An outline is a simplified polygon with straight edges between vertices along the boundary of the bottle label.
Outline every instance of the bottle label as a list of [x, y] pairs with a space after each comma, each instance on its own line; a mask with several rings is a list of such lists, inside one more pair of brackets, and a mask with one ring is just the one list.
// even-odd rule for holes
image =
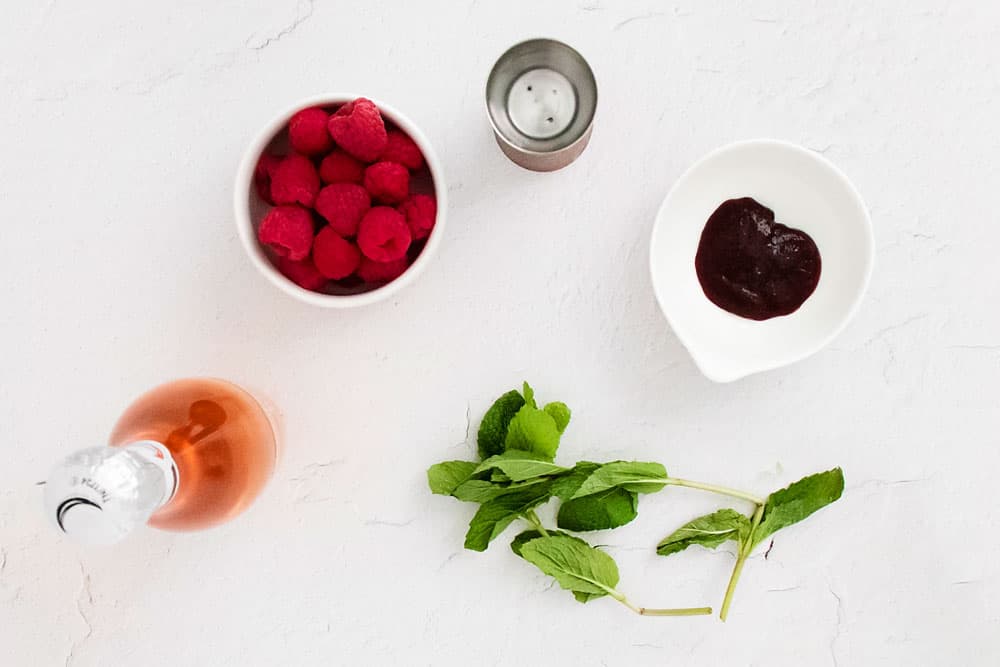
[[179, 474], [178, 469], [170, 452], [163, 444], [150, 440], [130, 443], [126, 448], [159, 468], [164, 475], [166, 482], [166, 494], [160, 505], [164, 505], [172, 499], [176, 493], [179, 485]]

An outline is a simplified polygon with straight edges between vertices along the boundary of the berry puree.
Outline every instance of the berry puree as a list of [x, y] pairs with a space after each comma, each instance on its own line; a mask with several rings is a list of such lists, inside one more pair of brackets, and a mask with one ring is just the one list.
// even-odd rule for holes
[[695, 265], [699, 281], [706, 296], [719, 307], [741, 317], [754, 320], [764, 320], [792, 313], [798, 309], [815, 290], [821, 273], [820, 253], [813, 239], [803, 231], [775, 222], [774, 212], [749, 196], [723, 202], [708, 219], [701, 236], [695, 260]]

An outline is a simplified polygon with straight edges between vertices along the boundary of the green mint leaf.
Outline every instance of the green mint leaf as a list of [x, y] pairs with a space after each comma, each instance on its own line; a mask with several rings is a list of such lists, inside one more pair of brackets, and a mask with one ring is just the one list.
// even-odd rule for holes
[[573, 591], [573, 595], [576, 600], [581, 603], [585, 603], [589, 601], [604, 596], [600, 595], [591, 593], [587, 593], [579, 591]]
[[586, 479], [574, 494], [573, 498], [582, 497], [617, 487], [638, 493], [652, 493], [661, 490], [664, 486], [668, 478], [667, 473], [663, 465], [658, 463], [616, 461], [609, 463], [603, 464]]
[[753, 545], [758, 544], [776, 531], [803, 520], [816, 511], [840, 498], [844, 488], [844, 476], [840, 467], [808, 476], [772, 494], [767, 498], [762, 519], [752, 537]]
[[679, 552], [694, 544], [713, 549], [731, 539], [741, 545], [750, 531], [750, 521], [746, 516], [732, 509], [723, 509], [692, 520], [661, 541], [657, 546], [657, 554], [665, 556]]
[[551, 402], [544, 406], [543, 411], [550, 415], [555, 422], [558, 432], [561, 434], [566, 430], [571, 418], [571, 411], [563, 402]]
[[521, 551], [523, 545], [532, 540], [544, 536], [537, 530], [532, 529], [521, 532], [517, 535], [511, 543], [511, 549], [516, 555], [520, 557], [522, 556]]
[[[524, 544], [538, 538], [543, 537], [542, 533], [535, 529], [530, 529], [518, 534], [511, 543], [511, 548], [514, 553], [520, 557], [522, 556], [521, 551]], [[566, 533], [560, 531], [548, 530], [549, 536], [556, 535], [571, 537]]]
[[555, 419], [549, 414], [526, 403], [518, 412], [509, 424], [505, 442], [505, 450], [522, 450], [534, 452], [549, 461], [553, 460], [559, 445], [560, 435]]
[[468, 479], [458, 486], [451, 495], [462, 501], [469, 502], [484, 503], [506, 494], [511, 493], [532, 485], [549, 482], [549, 477], [537, 477], [519, 483], [503, 482], [496, 482], [488, 480]]
[[493, 469], [488, 476], [490, 481], [494, 483], [510, 483], [511, 479], [499, 469]]
[[433, 494], [452, 495], [456, 488], [468, 479], [476, 468], [477, 464], [473, 462], [461, 461], [446, 461], [432, 466], [427, 470], [428, 483]]
[[534, 452], [510, 449], [502, 454], [490, 457], [481, 463], [473, 472], [474, 476], [490, 471], [492, 481], [505, 481], [518, 482], [541, 476], [558, 475], [568, 472], [568, 469], [557, 465]]
[[512, 419], [525, 404], [524, 398], [516, 390], [512, 390], [499, 397], [485, 414], [480, 425], [477, 438], [478, 447], [481, 458], [486, 458], [503, 452], [509, 424]]
[[564, 535], [553, 535], [532, 539], [524, 543], [521, 549], [521, 557], [533, 564], [546, 574], [555, 578], [562, 588], [580, 594], [577, 598], [580, 602], [610, 594], [617, 599], [622, 596], [614, 589], [620, 579], [616, 562], [607, 554], [591, 546], [581, 539]]
[[[518, 556], [523, 558], [522, 553], [522, 548], [526, 543], [544, 536], [538, 531], [533, 529], [522, 532], [515, 537], [511, 544], [512, 551]], [[587, 593], [579, 591], [573, 591], [574, 596], [580, 603], [585, 603], [592, 599], [604, 596], [604, 594]], [[561, 531], [553, 531], [549, 530], [549, 536], [555, 535], [569, 537], [574, 540], [570, 535]]]
[[470, 479], [465, 481], [453, 490], [452, 495], [461, 501], [468, 502], [484, 503], [503, 494], [504, 486], [487, 480], [482, 480]]
[[523, 384], [523, 395], [524, 403], [532, 408], [538, 408], [534, 397], [534, 391], [526, 381]]
[[507, 494], [502, 495], [482, 504], [470, 522], [464, 544], [465, 548], [476, 551], [484, 551], [492, 540], [500, 534], [513, 521], [526, 512], [548, 501], [551, 496], [551, 482], [529, 486]]
[[557, 479], [553, 486], [553, 495], [564, 501], [571, 499], [576, 492], [587, 478], [596, 470], [600, 467], [600, 464], [584, 461], [579, 461], [572, 469], [569, 473], [562, 476]]
[[609, 529], [624, 525], [636, 518], [638, 498], [637, 493], [618, 487], [614, 487], [598, 493], [561, 503], [557, 517], [557, 525], [561, 528], [578, 532]]

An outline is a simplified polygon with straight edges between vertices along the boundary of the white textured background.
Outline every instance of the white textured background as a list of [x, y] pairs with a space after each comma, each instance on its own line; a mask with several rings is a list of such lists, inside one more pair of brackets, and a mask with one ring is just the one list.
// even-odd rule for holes
[[[1000, 8], [991, 2], [620, 2], [608, 0], [415, 3], [268, 1], [86, 2], [8, 0], [0, 29], [0, 190], [2, 197], [0, 408], [0, 663], [7, 665], [768, 665], [993, 665], [1000, 654], [997, 508], [1000, 279], [997, 274]], [[768, 561], [756, 554], [747, 567], [729, 620], [638, 618], [607, 599], [582, 606], [509, 552], [503, 539], [482, 555], [460, 549], [472, 507], [428, 494], [423, 470], [437, 460], [468, 455], [467, 432], [493, 397], [527, 377], [545, 400], [564, 400], [576, 411], [559, 459], [659, 459], [675, 474], [767, 492], [807, 473], [842, 464], [849, 482], [843, 501], [779, 536]], [[673, 180], [697, 157], [730, 140], [762, 136], [789, 139], [822, 152], [850, 175], [870, 206], [878, 245], [874, 283], [856, 319], [830, 348], [794, 366], [721, 387], [702, 379], [658, 313], [647, 274], [647, 249], [653, 214]], [[435, 144], [450, 180], [449, 229], [437, 259], [417, 283], [387, 303], [355, 312], [322, 311], [294, 303], [255, 274], [237, 241], [230, 208], [232, 179], [243, 146], [272, 114], [298, 98], [326, 91], [365, 91], [406, 111]], [[201, 373], [230, 378], [266, 395], [283, 408], [286, 447], [274, 480], [252, 510], [230, 525], [202, 534], [141, 533], [111, 551], [88, 551], [61, 540], [45, 523], [35, 482], [70, 449], [100, 443], [129, 399], [162, 380]], [[542, 34], [576, 45], [596, 69], [601, 98], [592, 145], [574, 166], [548, 176], [522, 171], [504, 159], [492, 141], [482, 99], [486, 73], [506, 46]], [[719, 604], [733, 557], [694, 549], [667, 560], [652, 554], [657, 539], [717, 501], [677, 489], [642, 499], [638, 522], [596, 538], [620, 561], [623, 590], [643, 605]]]

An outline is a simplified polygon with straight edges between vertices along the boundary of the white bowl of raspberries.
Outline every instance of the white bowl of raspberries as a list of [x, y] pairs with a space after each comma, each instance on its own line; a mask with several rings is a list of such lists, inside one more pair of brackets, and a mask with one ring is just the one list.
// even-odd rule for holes
[[388, 297], [414, 280], [428, 264], [441, 240], [446, 206], [446, 191], [440, 163], [424, 135], [403, 115], [383, 103], [360, 97], [328, 95], [305, 100], [286, 110], [267, 125], [248, 148], [237, 173], [234, 200], [235, 216], [240, 238], [253, 264], [278, 288], [303, 302], [326, 307], [351, 307], [369, 304]]

